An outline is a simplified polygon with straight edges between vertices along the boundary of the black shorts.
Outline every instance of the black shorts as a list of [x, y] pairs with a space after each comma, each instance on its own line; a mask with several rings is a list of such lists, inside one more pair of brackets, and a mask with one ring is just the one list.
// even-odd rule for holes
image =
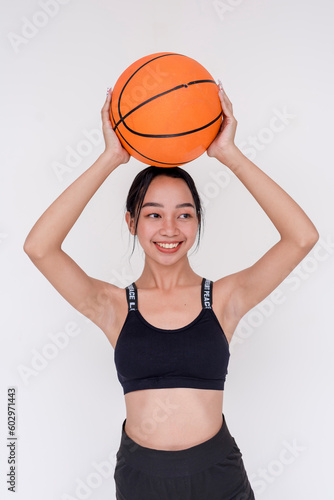
[[216, 435], [204, 442], [186, 449], [178, 450], [158, 450], [141, 446], [130, 438], [125, 432], [125, 419], [122, 426], [122, 435], [119, 449], [116, 455], [117, 460], [114, 475], [117, 500], [255, 500], [254, 493], [249, 482], [242, 458], [242, 454], [234, 439], [229, 432], [223, 413], [222, 415], [222, 426]]

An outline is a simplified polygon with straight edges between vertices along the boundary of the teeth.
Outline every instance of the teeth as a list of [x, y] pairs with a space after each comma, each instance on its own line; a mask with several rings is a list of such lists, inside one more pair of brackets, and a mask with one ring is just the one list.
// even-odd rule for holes
[[179, 243], [173, 244], [166, 244], [158, 243], [156, 244], [164, 248], [175, 248], [178, 244]]

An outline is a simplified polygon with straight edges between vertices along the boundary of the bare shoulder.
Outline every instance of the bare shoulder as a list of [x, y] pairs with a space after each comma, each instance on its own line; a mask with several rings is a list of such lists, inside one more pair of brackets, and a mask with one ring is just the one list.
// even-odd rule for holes
[[126, 294], [125, 289], [104, 281], [95, 280], [97, 291], [93, 306], [84, 314], [100, 328], [105, 334], [113, 347], [115, 345], [117, 337], [117, 333], [121, 325], [125, 318], [127, 309]]
[[213, 282], [212, 299], [212, 308], [218, 319], [227, 338], [228, 342], [230, 342], [234, 332], [241, 318], [238, 316], [233, 299], [233, 294], [235, 286], [235, 282], [234, 275], [232, 274], [219, 279]]

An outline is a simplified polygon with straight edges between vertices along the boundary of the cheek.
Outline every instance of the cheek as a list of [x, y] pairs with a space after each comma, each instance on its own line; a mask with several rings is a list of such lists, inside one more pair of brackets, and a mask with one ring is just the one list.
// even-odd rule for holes
[[199, 228], [199, 224], [197, 220], [193, 220], [192, 223], [189, 224], [189, 230], [193, 232], [197, 232]]
[[[152, 219], [148, 217], [147, 219], [139, 219], [137, 229], [137, 233], [138, 239], [151, 239], [156, 235], [160, 228], [159, 219]], [[197, 232], [199, 228], [199, 223], [197, 219], [193, 219], [195, 220], [185, 222], [181, 221], [178, 225], [180, 231], [185, 235], [190, 238], [196, 236]]]
[[143, 224], [143, 221], [138, 221], [137, 232], [138, 239], [145, 238], [143, 239], [151, 238], [153, 234], [154, 234], [156, 230], [156, 226], [151, 222], [153, 221], [145, 220]]
[[194, 223], [185, 224], [185, 225], [180, 227], [180, 230], [183, 235], [189, 240], [195, 240], [198, 230], [198, 225], [195, 221]]

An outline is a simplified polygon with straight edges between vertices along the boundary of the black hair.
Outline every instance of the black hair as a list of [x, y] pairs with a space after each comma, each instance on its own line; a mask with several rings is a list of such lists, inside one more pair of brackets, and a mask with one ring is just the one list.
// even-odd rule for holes
[[[154, 178], [160, 175], [183, 179], [187, 184], [192, 194], [195, 205], [196, 215], [199, 222], [198, 237], [197, 245], [195, 251], [198, 249], [203, 220], [203, 210], [198, 192], [193, 179], [188, 172], [179, 167], [163, 167], [149, 166], [138, 173], [134, 179], [129, 190], [126, 202], [126, 210], [130, 212], [131, 218], [134, 218], [135, 224], [135, 236], [137, 235], [137, 229], [139, 216], [148, 187]], [[135, 247], [135, 237], [134, 241], [131, 257]]]

